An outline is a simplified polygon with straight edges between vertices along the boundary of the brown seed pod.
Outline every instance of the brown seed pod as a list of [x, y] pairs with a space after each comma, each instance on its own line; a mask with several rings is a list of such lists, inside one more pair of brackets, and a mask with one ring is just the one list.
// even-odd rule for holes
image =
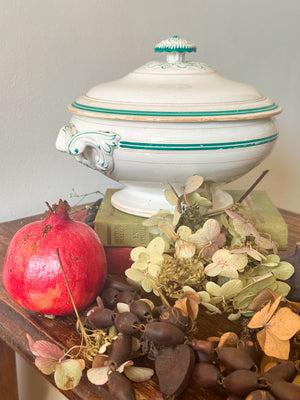
[[114, 313], [111, 309], [107, 308], [102, 309], [95, 307], [89, 314], [87, 318], [87, 322], [91, 324], [94, 327], [98, 329], [105, 329], [111, 327], [114, 323]]
[[112, 309], [114, 309], [115, 306], [117, 302], [117, 297], [120, 292], [120, 291], [115, 288], [110, 287], [104, 289], [101, 294], [101, 299], [105, 307]]
[[245, 369], [239, 369], [241, 370], [236, 370], [232, 372], [224, 378], [222, 383], [224, 388], [235, 394], [239, 396], [247, 396], [251, 392], [259, 388], [258, 377], [258, 373]]
[[123, 291], [118, 294], [116, 300], [117, 303], [120, 302], [128, 304], [133, 301], [136, 297], [134, 292], [126, 290], [127, 291]]
[[284, 381], [277, 381], [272, 384], [272, 385], [270, 390], [277, 400], [299, 400], [300, 398], [300, 387], [299, 385]]
[[135, 396], [133, 387], [130, 381], [124, 375], [117, 371], [112, 371], [108, 376], [108, 385], [109, 391], [111, 394], [114, 400], [136, 400], [136, 396]]
[[242, 341], [244, 340], [239, 340], [238, 345], [237, 343], [237, 348], [244, 351], [249, 355], [256, 365], [260, 365], [263, 353], [258, 343], [250, 340]]
[[155, 322], [150, 322], [146, 324], [145, 333], [146, 337], [154, 343], [161, 346], [170, 346], [180, 344], [184, 342], [184, 334], [182, 330], [173, 325], [166, 322], [154, 321]]
[[113, 340], [111, 345], [110, 345], [108, 349], [109, 353], [109, 359], [108, 357], [109, 362], [114, 364], [117, 366], [119, 366], [124, 362], [128, 360], [131, 353], [132, 347], [132, 343], [131, 336], [126, 334], [121, 334], [116, 338], [118, 339]]
[[118, 331], [127, 334], [132, 334], [136, 332], [138, 328], [137, 327], [140, 323], [139, 319], [136, 315], [131, 312], [127, 311], [115, 315], [115, 326]]
[[168, 396], [178, 396], [185, 390], [189, 383], [192, 373], [195, 361], [194, 351], [192, 349], [189, 345], [180, 344], [174, 348], [170, 347], [163, 347], [158, 353], [155, 360], [155, 369], [159, 382], [160, 389], [162, 393]]
[[209, 355], [215, 352], [215, 346], [213, 342], [205, 340], [202, 340], [192, 339], [191, 344], [190, 342], [191, 347], [195, 350], [201, 351]]
[[250, 356], [244, 351], [236, 348], [230, 347], [221, 347], [216, 349], [217, 355], [219, 359], [226, 369], [233, 370], [247, 369], [248, 370], [256, 371], [256, 367], [254, 362]]
[[292, 361], [287, 361], [276, 365], [263, 374], [262, 375], [269, 383], [273, 383], [276, 381], [281, 380], [289, 382], [292, 382], [295, 377], [296, 377], [297, 373], [297, 369], [295, 365]]
[[176, 326], [184, 331], [187, 329], [189, 320], [187, 315], [185, 315], [181, 309], [174, 307], [167, 308], [169, 309], [163, 311], [160, 316], [160, 320], [164, 322], [167, 322]]
[[245, 400], [245, 397], [243, 396], [239, 396], [235, 394], [231, 393], [226, 399], [227, 400]]
[[138, 316], [138, 318], [142, 321], [148, 320], [151, 318], [152, 318], [151, 308], [150, 308], [149, 304], [142, 300], [136, 300], [130, 303], [130, 312], [131, 312]]
[[154, 307], [152, 311], [152, 314], [153, 318], [159, 318], [162, 312], [163, 312], [168, 309], [168, 306], [163, 304], [164, 305], [156, 306]]
[[256, 390], [247, 395], [249, 396], [247, 396], [245, 399], [246, 400], [276, 400], [274, 396], [269, 392], [264, 390]]
[[138, 290], [137, 288], [127, 283], [115, 280], [107, 277], [105, 283], [105, 288], [112, 288], [116, 289], [121, 292], [124, 291], [128, 291], [137, 292]]
[[209, 363], [203, 362], [195, 364], [192, 375], [192, 378], [196, 383], [205, 388], [209, 388], [216, 387], [218, 384], [221, 374], [220, 370], [214, 365]]
[[210, 354], [208, 354], [202, 351], [197, 351], [196, 349], [195, 353], [197, 361], [198, 362], [205, 362], [212, 363], [216, 358], [216, 354], [217, 353], [213, 352]]

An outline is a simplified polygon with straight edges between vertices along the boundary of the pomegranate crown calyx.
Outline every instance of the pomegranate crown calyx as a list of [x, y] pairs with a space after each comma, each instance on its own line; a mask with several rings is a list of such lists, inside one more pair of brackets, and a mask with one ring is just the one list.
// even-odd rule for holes
[[53, 204], [51, 207], [50, 205], [47, 201], [46, 204], [49, 209], [48, 214], [48, 216], [54, 215], [63, 216], [68, 216], [68, 214], [71, 209], [70, 205], [69, 204], [66, 200], [59, 199], [59, 200], [58, 204]]

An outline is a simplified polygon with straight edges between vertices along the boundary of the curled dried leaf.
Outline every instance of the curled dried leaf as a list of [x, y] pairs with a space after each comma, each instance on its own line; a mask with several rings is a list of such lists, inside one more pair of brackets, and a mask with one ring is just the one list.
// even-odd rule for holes
[[220, 340], [218, 344], [218, 347], [236, 347], [239, 340], [239, 338], [237, 334], [233, 332], [225, 332], [220, 338]]

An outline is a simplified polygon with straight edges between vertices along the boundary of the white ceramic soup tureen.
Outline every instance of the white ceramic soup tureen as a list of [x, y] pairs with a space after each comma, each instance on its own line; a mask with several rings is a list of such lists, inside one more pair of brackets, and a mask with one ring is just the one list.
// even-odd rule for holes
[[73, 113], [70, 123], [60, 130], [56, 143], [57, 149], [73, 155], [76, 160], [107, 175], [123, 184], [124, 188], [114, 194], [112, 198], [112, 205], [125, 212], [142, 216], [151, 216], [160, 209], [173, 209], [165, 199], [164, 192], [170, 182], [175, 188], [180, 189], [188, 177], [195, 174], [201, 175], [208, 181], [213, 182], [213, 212], [232, 205], [231, 195], [217, 188], [223, 184], [237, 179], [259, 164], [270, 152], [278, 136], [278, 131], [274, 115], [281, 113], [281, 108], [250, 86], [227, 79], [205, 63], [184, 60], [185, 53], [195, 52], [196, 46], [175, 36], [157, 44], [154, 51], [167, 53], [167, 61], [151, 61], [120, 79], [95, 86], [67, 108]]

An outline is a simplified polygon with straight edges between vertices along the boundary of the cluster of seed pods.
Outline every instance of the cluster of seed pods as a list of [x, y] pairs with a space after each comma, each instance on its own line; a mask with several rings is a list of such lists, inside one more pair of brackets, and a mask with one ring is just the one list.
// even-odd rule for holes
[[227, 400], [295, 400], [300, 399], [300, 386], [296, 384], [292, 383], [298, 372], [294, 362], [290, 361], [281, 362], [264, 373], [260, 374], [257, 370], [261, 360], [261, 351], [252, 343], [248, 344], [240, 341], [237, 347], [214, 347], [213, 342], [202, 340], [192, 340], [191, 345], [196, 352], [197, 356], [197, 361], [194, 367], [192, 378], [196, 383], [206, 388], [214, 388], [218, 386], [222, 386], [228, 394]]
[[[300, 386], [292, 383], [297, 373], [297, 368], [292, 361], [283, 362], [274, 367], [264, 374], [259, 374], [257, 366], [260, 362], [261, 352], [253, 346], [240, 342], [238, 347], [218, 347], [213, 341], [194, 339], [190, 339], [190, 326], [188, 317], [179, 308], [163, 306], [151, 307], [149, 303], [140, 297], [136, 289], [124, 283], [110, 281], [100, 296], [104, 307], [95, 307], [88, 315], [88, 323], [93, 327], [99, 329], [107, 329], [114, 325], [119, 333], [117, 339], [112, 342], [108, 349], [108, 362], [111, 367], [111, 371], [108, 376], [108, 388], [114, 400], [135, 400], [135, 396], [132, 384], [124, 375], [117, 371], [117, 367], [133, 357], [132, 338], [136, 337], [144, 344], [143, 354], [154, 359], [154, 368], [157, 376], [160, 389], [164, 396], [178, 398], [191, 383], [209, 389], [220, 387], [224, 388], [228, 400], [300, 400]], [[119, 312], [117, 306], [120, 302], [128, 304], [128, 311]]]

